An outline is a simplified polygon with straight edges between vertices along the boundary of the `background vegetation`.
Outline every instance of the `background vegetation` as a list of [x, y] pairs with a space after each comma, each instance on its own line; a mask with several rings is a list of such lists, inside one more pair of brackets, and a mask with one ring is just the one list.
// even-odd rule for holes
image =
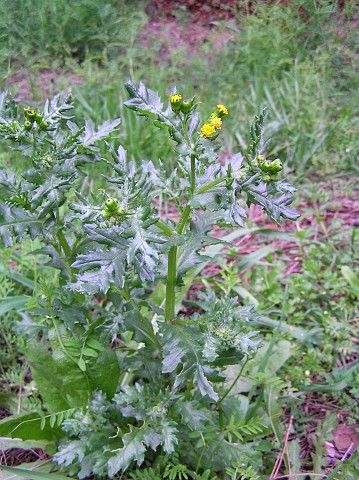
[[[120, 115], [123, 120], [118, 139], [134, 159], [163, 160], [170, 171], [175, 167], [170, 145], [154, 127], [143, 127], [143, 121], [121, 106], [127, 97], [123, 85], [126, 80], [143, 81], [166, 98], [172, 85], [198, 98], [200, 113], [207, 115], [219, 98], [232, 112], [226, 123], [223, 157], [244, 147], [250, 120], [266, 104], [269, 112], [266, 134], [273, 137], [271, 154], [282, 159], [299, 189], [301, 218], [289, 234], [270, 229], [258, 211], [254, 210], [241, 239], [218, 269], [214, 263], [205, 270], [197, 285], [211, 284], [219, 291], [240, 296], [244, 304], [252, 302], [268, 317], [266, 341], [276, 338], [276, 366], [271, 373], [287, 383], [290, 392], [284, 389], [279, 402], [278, 421], [268, 439], [277, 437], [278, 443], [271, 443], [268, 465], [273, 464], [285, 430], [279, 423], [292, 415], [295, 423], [290, 436], [290, 455], [299, 471], [328, 472], [345, 453], [335, 442], [335, 426], [357, 424], [358, 414], [355, 399], [359, 390], [355, 333], [358, 325], [358, 216], [356, 175], [358, 152], [358, 84], [356, 47], [358, 26], [356, 1], [330, 2], [322, 0], [289, 0], [285, 2], [224, 2], [225, 15], [219, 15], [217, 2], [207, 2], [212, 21], [205, 15], [193, 24], [193, 13], [186, 2], [178, 2], [169, 13], [160, 2], [100, 0], [67, 1], [0, 0], [0, 70], [2, 89], [8, 88], [26, 105], [39, 105], [43, 98], [71, 88], [77, 101], [77, 110], [83, 118], [92, 118], [97, 124]], [[25, 255], [37, 246], [29, 243], [22, 252], [16, 248], [1, 251], [1, 335], [0, 372], [4, 413], [14, 413], [38, 401], [22, 353], [24, 346], [16, 315], [32, 295], [39, 293], [39, 279], [47, 267]], [[2, 149], [0, 153], [0, 163], [15, 168], [23, 158], [15, 152]], [[254, 385], [241, 385], [238, 391], [259, 399], [262, 387]], [[348, 470], [335, 478], [356, 479], [354, 455]], [[188, 310], [200, 306], [194, 290], [187, 297]], [[326, 439], [336, 447], [336, 455], [330, 456], [324, 446]], [[261, 369], [257, 362], [248, 369]], [[353, 432], [353, 446], [358, 441]]]

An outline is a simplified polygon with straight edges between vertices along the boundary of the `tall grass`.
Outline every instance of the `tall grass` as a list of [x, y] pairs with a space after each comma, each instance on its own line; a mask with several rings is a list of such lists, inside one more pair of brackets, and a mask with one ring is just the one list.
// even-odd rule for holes
[[[217, 23], [205, 43], [200, 37], [195, 44], [168, 48], [168, 37], [173, 24], [164, 25], [165, 34], [156, 32], [145, 37], [141, 31], [146, 19], [135, 7], [145, 7], [145, 2], [106, 2], [105, 9], [98, 0], [78, 2], [37, 2], [38, 16], [29, 7], [35, 3], [30, 0], [14, 0], [20, 13], [11, 26], [7, 26], [11, 9], [4, 1], [0, 0], [0, 8], [6, 12], [1, 21], [15, 52], [20, 48], [23, 56], [32, 52], [44, 64], [52, 65], [51, 60], [59, 55], [67, 65], [67, 71], [82, 78], [83, 83], [73, 88], [82, 117], [91, 117], [97, 122], [120, 115], [123, 119], [119, 141], [123, 143], [134, 158], [162, 159], [170, 170], [174, 167], [170, 146], [161, 133], [153, 129], [143, 128], [143, 121], [121, 107], [126, 96], [123, 84], [129, 77], [134, 81], [142, 80], [166, 99], [173, 84], [186, 96], [197, 95], [200, 111], [205, 117], [218, 101], [227, 104], [232, 114], [226, 123], [226, 130], [222, 132], [228, 152], [245, 147], [249, 122], [265, 104], [268, 108], [267, 134], [273, 136], [271, 156], [280, 156], [297, 175], [302, 176], [308, 171], [327, 174], [338, 174], [355, 169], [355, 159], [358, 153], [356, 138], [358, 130], [354, 112], [357, 96], [352, 24], [355, 13], [355, 2], [346, 2], [344, 11], [340, 13], [336, 4], [322, 0], [289, 0], [287, 5], [253, 2], [253, 14], [245, 14], [239, 10], [237, 18], [229, 22]], [[69, 75], [63, 67], [51, 89], [64, 89], [69, 86]], [[21, 30], [23, 39], [21, 49], [15, 40]], [[223, 37], [229, 38], [218, 51], [216, 44]], [[85, 59], [81, 64], [73, 64], [73, 58]], [[30, 70], [30, 78], [36, 77], [38, 69]], [[28, 18], [25, 14], [25, 10], [31, 11]], [[43, 93], [38, 91], [36, 97], [40, 98]], [[30, 29], [33, 20], [34, 28]]]

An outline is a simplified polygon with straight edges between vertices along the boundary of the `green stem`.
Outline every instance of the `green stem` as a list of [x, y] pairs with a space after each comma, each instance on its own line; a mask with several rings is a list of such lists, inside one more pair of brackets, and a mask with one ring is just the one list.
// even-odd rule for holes
[[226, 177], [221, 177], [205, 185], [198, 189], [198, 194], [200, 194], [204, 193], [213, 187], [226, 180], [228, 178]]
[[171, 236], [175, 235], [175, 231], [174, 233], [171, 228], [166, 225], [166, 224], [159, 220], [154, 224], [164, 232], [166, 236]]
[[168, 270], [166, 286], [166, 292], [165, 315], [165, 319], [167, 322], [173, 319], [175, 315], [175, 290], [176, 280], [177, 258], [177, 248], [178, 247], [174, 246], [170, 248], [168, 256]]
[[[171, 321], [175, 316], [175, 290], [177, 275], [177, 254], [178, 248], [175, 246], [170, 248], [168, 256], [168, 270], [166, 288], [165, 321]], [[177, 233], [181, 235], [185, 230], [191, 211], [191, 209], [189, 201], [183, 210], [181, 217], [177, 226]], [[195, 184], [196, 180], [195, 171], [195, 164], [196, 156], [191, 154], [191, 164], [190, 181], [192, 196], [195, 190]]]
[[178, 234], [182, 234], [184, 231], [187, 224], [188, 220], [191, 210], [191, 208], [189, 204], [187, 204], [183, 210], [182, 214], [177, 227], [177, 232]]
[[245, 361], [242, 366], [237, 376], [230, 387], [229, 388], [218, 402], [217, 404], [217, 408], [220, 406], [223, 401], [228, 395], [234, 387], [236, 383], [241, 376], [246, 365], [249, 359], [249, 357], [247, 356]]
[[59, 229], [56, 234], [62, 248], [64, 252], [67, 257], [71, 256], [72, 252], [71, 248], [68, 243], [65, 236], [64, 235], [62, 229]]
[[196, 157], [193, 153], [191, 156], [191, 164], [190, 181], [190, 185], [192, 196], [194, 193], [196, 184], [195, 167], [195, 163]]

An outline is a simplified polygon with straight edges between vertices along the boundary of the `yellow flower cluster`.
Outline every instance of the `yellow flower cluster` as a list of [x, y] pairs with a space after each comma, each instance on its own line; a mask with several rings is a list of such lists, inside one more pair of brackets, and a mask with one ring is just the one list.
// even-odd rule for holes
[[176, 94], [170, 96], [170, 103], [173, 104], [180, 104], [182, 100], [182, 96], [181, 95], [176, 93]]
[[201, 135], [205, 138], [211, 138], [215, 134], [217, 130], [221, 129], [222, 123], [222, 118], [224, 115], [228, 115], [228, 109], [222, 104], [217, 105], [217, 110], [210, 115], [209, 121], [204, 124], [201, 128]]
[[223, 105], [222, 104], [218, 104], [217, 107], [218, 112], [222, 115], [228, 115], [228, 113], [229, 113], [227, 108]]
[[201, 128], [201, 135], [206, 138], [209, 138], [213, 136], [216, 131], [215, 127], [209, 123], [205, 123]]

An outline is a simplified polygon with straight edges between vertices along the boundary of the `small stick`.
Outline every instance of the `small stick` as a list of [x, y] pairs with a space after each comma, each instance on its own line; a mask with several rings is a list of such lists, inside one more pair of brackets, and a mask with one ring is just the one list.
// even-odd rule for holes
[[292, 415], [289, 420], [288, 428], [287, 428], [284, 439], [284, 444], [281, 452], [279, 456], [276, 461], [271, 474], [269, 478], [269, 480], [276, 480], [276, 476], [279, 471], [281, 465], [283, 460], [285, 450], [286, 450], [288, 440], [290, 432], [294, 417]]
[[21, 410], [21, 406], [22, 392], [22, 385], [20, 382], [18, 394], [17, 411], [18, 416], [19, 415]]

